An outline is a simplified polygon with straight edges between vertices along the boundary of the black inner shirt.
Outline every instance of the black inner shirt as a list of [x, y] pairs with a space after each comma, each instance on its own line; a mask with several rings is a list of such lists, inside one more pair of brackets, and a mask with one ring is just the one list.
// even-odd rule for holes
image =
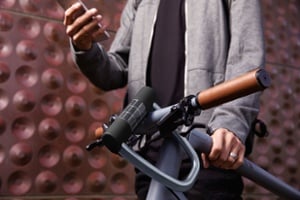
[[156, 97], [156, 103], [163, 107], [177, 103], [181, 99], [183, 98], [184, 92], [184, 76], [185, 54], [185, 44], [184, 39], [185, 27], [184, 0], [161, 0], [160, 3], [157, 16], [151, 50], [149, 59], [147, 75], [147, 85], [154, 89]]

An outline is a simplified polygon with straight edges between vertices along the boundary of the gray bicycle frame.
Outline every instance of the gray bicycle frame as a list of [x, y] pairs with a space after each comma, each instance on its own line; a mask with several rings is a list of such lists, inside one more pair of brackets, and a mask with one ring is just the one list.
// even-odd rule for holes
[[[166, 138], [160, 150], [160, 156], [155, 167], [152, 166], [124, 143], [119, 153], [130, 162], [152, 178], [148, 192], [147, 200], [154, 200], [179, 199], [183, 200], [187, 198], [182, 193], [187, 190], [195, 180], [192, 180], [197, 173], [198, 165], [192, 173], [194, 175], [190, 177], [189, 181], [183, 181], [177, 180], [178, 175], [181, 163], [181, 159], [183, 156], [180, 146], [188, 146], [186, 147], [190, 151], [194, 151], [193, 148], [198, 152], [209, 153], [210, 151], [212, 142], [211, 137], [204, 133], [201, 133], [198, 129], [192, 130], [188, 139], [189, 143], [185, 142], [187, 140], [175, 132], [173, 132], [173, 138]], [[249, 179], [273, 193], [285, 199], [294, 200], [300, 200], [300, 192], [294, 188], [277, 178], [254, 163], [245, 158], [242, 166], [237, 169], [237, 172], [244, 177]], [[174, 178], [165, 178], [173, 175]], [[197, 158], [194, 162], [198, 163]], [[196, 157], [192, 156], [192, 160]], [[196, 154], [196, 152], [192, 153], [191, 154]]]

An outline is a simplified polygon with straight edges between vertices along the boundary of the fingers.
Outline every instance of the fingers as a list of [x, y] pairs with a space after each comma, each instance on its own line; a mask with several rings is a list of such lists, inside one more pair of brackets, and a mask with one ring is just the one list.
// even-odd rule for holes
[[209, 166], [209, 160], [208, 160], [206, 155], [203, 153], [201, 153], [201, 158], [203, 162], [203, 166], [204, 168], [208, 168]]
[[80, 3], [79, 2], [72, 5], [72, 6], [65, 11], [64, 20], [63, 22], [65, 26], [72, 24], [77, 17], [84, 13], [84, 9]]
[[241, 166], [243, 162], [245, 149], [244, 145], [238, 145], [234, 147], [232, 147], [232, 148], [228, 155], [228, 159], [227, 160], [222, 167], [226, 169], [236, 169], [240, 166]]
[[95, 29], [99, 28], [98, 27], [98, 22], [94, 20], [88, 24], [84, 26], [79, 30], [73, 34], [74, 33], [71, 33], [73, 42], [76, 47], [82, 50], [86, 50], [91, 48], [94, 37], [93, 36]]
[[211, 164], [217, 167], [227, 169], [235, 169], [239, 167], [243, 162], [245, 149], [244, 145], [241, 142], [234, 134], [226, 129], [217, 129], [212, 136], [212, 139], [213, 143], [211, 151], [208, 157], [210, 164]]
[[98, 13], [97, 9], [93, 8], [86, 11], [84, 9], [80, 3], [74, 3], [70, 8], [65, 11], [64, 24], [66, 27], [66, 34], [72, 39], [73, 43], [77, 48], [81, 50], [85, 50], [89, 49], [92, 45], [92, 43], [97, 35], [99, 35], [103, 34], [104, 30], [100, 28], [99, 24], [102, 19], [102, 15], [96, 14]]
[[95, 30], [96, 27], [98, 27], [98, 22], [96, 17], [95, 17], [97, 14], [97, 9], [93, 8], [89, 10], [84, 14], [80, 16], [73, 20], [74, 19], [67, 19], [67, 21], [72, 21], [72, 23], [68, 25], [67, 26], [66, 33], [71, 37], [73, 36], [81, 30], [82, 32], [82, 29], [85, 33], [89, 33], [94, 30]]

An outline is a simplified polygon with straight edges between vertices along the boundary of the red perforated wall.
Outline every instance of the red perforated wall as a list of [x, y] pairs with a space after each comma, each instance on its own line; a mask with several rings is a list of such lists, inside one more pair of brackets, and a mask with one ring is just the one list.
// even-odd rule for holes
[[[104, 199], [120, 196], [125, 199], [134, 199], [132, 168], [126, 161], [111, 154], [104, 148], [89, 152], [85, 151], [85, 146], [93, 140], [93, 131], [109, 118], [110, 114], [118, 112], [122, 106], [124, 90], [117, 90], [106, 94], [92, 86], [80, 73], [74, 66], [69, 51], [69, 43], [62, 24], [63, 10], [52, 0], [44, 1], [28, 0], [2, 0], [0, 4], [1, 8], [0, 21], [0, 85], [0, 128], [1, 132], [0, 155], [0, 178], [1, 182], [0, 195], [10, 197], [17, 196], [28, 197], [32, 196], [49, 197], [56, 199], [60, 196], [67, 198], [69, 196], [91, 196], [95, 195]], [[120, 13], [125, 1], [87, 1], [88, 5], [97, 4], [105, 16], [104, 23], [110, 24], [109, 29], [113, 37], [118, 25]], [[111, 40], [104, 43], [105, 47], [109, 47]]]
[[[68, 39], [64, 32], [62, 23], [63, 11], [53, 0], [0, 0], [0, 199], [55, 199], [74, 200], [83, 199], [128, 200], [135, 199], [133, 186], [134, 182], [134, 176], [133, 167], [124, 160], [110, 153], [104, 148], [89, 152], [85, 151], [85, 147], [93, 138], [93, 131], [104, 122], [108, 120], [108, 116], [121, 110], [125, 90], [122, 89], [106, 93], [92, 86], [80, 73], [75, 67], [70, 56]], [[262, 1], [265, 24], [265, 34], [267, 57], [267, 69], [271, 74], [272, 86], [263, 93], [260, 117], [268, 126], [270, 134], [266, 139], [256, 139], [255, 149], [250, 159], [278, 177], [296, 188], [300, 189], [300, 173], [299, 169], [300, 135], [300, 93], [300, 2], [296, 0], [266, 0]], [[119, 25], [119, 19], [126, 0], [86, 0], [87, 6], [97, 6], [104, 16], [104, 23], [109, 24], [109, 33], [113, 36]], [[274, 195], [250, 181], [245, 179], [246, 186], [244, 195], [246, 199], [277, 199]], [[102, 43], [108, 49], [113, 38]]]

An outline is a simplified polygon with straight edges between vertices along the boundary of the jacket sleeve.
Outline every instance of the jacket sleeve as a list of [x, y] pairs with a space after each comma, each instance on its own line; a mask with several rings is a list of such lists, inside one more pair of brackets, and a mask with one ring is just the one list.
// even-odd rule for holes
[[104, 90], [111, 90], [119, 88], [126, 86], [128, 77], [128, 61], [130, 50], [132, 29], [136, 10], [136, 0], [128, 0], [122, 13], [120, 22], [120, 26], [111, 45], [110, 50], [107, 52], [100, 43], [94, 43], [91, 49], [87, 51], [76, 51], [76, 50], [71, 43], [71, 51], [75, 62], [78, 67], [85, 76], [96, 86]]
[[[226, 66], [225, 81], [259, 67], [264, 68], [265, 56], [263, 31], [260, 0], [231, 0], [228, 5], [229, 10], [228, 15], [230, 31], [230, 41]], [[215, 109], [208, 125], [210, 134], [218, 128], [225, 128], [236, 134], [242, 142], [245, 142], [253, 121], [257, 117], [259, 110], [259, 99], [261, 92], [259, 92], [246, 96], [224, 104]]]

